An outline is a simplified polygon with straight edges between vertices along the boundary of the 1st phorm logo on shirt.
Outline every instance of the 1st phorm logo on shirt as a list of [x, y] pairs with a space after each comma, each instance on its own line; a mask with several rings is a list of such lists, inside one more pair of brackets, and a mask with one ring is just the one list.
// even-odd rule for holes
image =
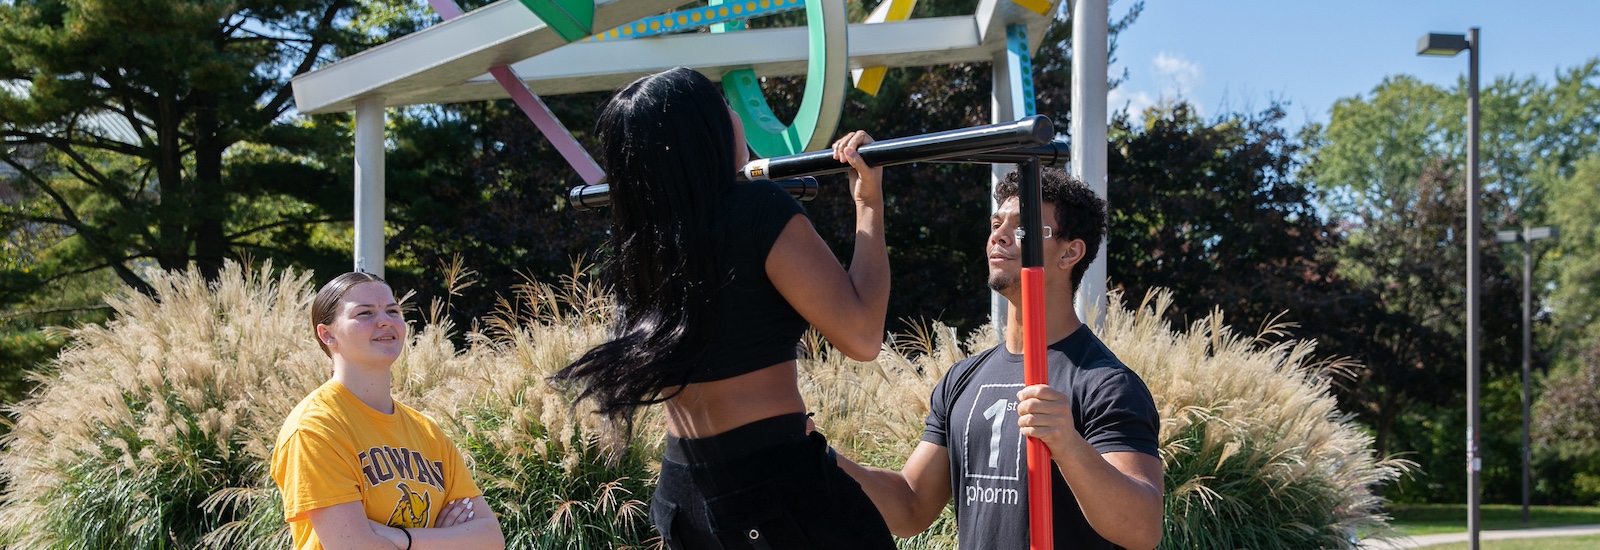
[[966, 505], [979, 504], [990, 504], [1013, 505], [1020, 504], [1020, 491], [1015, 488], [982, 487], [975, 482], [965, 487], [965, 501]]
[[982, 504], [1017, 505], [1021, 502], [1020, 494], [1023, 448], [1023, 439], [1017, 426], [1016, 393], [1025, 385], [1013, 383], [1009, 384], [986, 384], [978, 387], [963, 426], [963, 496], [967, 505]]

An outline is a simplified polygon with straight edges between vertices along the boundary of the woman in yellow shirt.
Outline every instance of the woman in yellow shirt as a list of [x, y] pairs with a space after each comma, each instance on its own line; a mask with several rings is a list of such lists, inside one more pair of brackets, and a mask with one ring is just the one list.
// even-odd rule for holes
[[335, 278], [320, 289], [312, 304], [312, 325], [319, 344], [332, 360], [332, 377], [303, 400], [292, 410], [280, 431], [272, 456], [271, 474], [280, 489], [296, 549], [363, 549], [504, 548], [504, 539], [497, 519], [473, 481], [460, 453], [433, 421], [392, 397], [390, 369], [405, 345], [408, 330], [393, 292], [379, 276], [354, 271]]

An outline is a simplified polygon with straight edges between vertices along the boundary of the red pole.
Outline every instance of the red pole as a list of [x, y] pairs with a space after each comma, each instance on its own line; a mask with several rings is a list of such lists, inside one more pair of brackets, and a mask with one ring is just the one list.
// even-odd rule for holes
[[[1043, 269], [1039, 267], [1023, 268], [1021, 275], [1024, 342], [1024, 381], [1026, 385], [1049, 384], [1046, 354], [1045, 308], [1043, 282]], [[1028, 437], [1027, 442], [1027, 454], [1031, 550], [1053, 550], [1053, 509], [1051, 455], [1047, 446], [1038, 438]]]
[[[1037, 158], [1017, 163], [1019, 185], [1018, 196], [1022, 227], [1021, 256], [1022, 313], [1024, 344], [1024, 384], [1048, 384], [1048, 366], [1046, 354], [1046, 321], [1042, 243], [1043, 239], [1042, 194], [1040, 189], [1041, 167]], [[1054, 550], [1051, 454], [1048, 448], [1040, 439], [1028, 437], [1027, 451], [1030, 537], [1032, 550]]]

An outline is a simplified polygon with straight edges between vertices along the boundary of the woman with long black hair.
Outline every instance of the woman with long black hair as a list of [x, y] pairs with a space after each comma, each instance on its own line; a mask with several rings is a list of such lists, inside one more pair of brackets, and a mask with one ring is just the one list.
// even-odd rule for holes
[[799, 391], [796, 362], [798, 340], [808, 325], [816, 327], [831, 344], [855, 360], [873, 360], [881, 347], [889, 287], [880, 168], [868, 168], [856, 149], [873, 141], [864, 131], [851, 132], [833, 144], [834, 157], [853, 166], [848, 179], [856, 210], [855, 250], [847, 272], [815, 231], [800, 204], [770, 181], [736, 183], [734, 173], [749, 160], [741, 125], [714, 83], [695, 71], [679, 68], [643, 77], [620, 90], [603, 109], [597, 124], [610, 189], [614, 254], [605, 268], [617, 305], [611, 340], [594, 347], [554, 377], [580, 387], [580, 399], [592, 400], [600, 412], [629, 426], [637, 407], [664, 402], [669, 435], [650, 515], [668, 548], [894, 548], [893, 540], [873, 503], [837, 465], [821, 435], [807, 432], [806, 406]]

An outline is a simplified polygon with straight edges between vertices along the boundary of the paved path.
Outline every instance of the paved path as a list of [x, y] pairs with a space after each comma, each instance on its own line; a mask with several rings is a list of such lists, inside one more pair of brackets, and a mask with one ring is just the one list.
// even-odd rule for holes
[[[1480, 541], [1484, 541], [1552, 537], [1570, 537], [1600, 534], [1600, 525], [1569, 526], [1507, 530], [1492, 530], [1480, 531]], [[1418, 548], [1451, 543], [1462, 543], [1468, 541], [1468, 532], [1459, 532], [1406, 537], [1384, 541], [1372, 540], [1364, 542], [1364, 548], [1379, 550], [1390, 550]]]

